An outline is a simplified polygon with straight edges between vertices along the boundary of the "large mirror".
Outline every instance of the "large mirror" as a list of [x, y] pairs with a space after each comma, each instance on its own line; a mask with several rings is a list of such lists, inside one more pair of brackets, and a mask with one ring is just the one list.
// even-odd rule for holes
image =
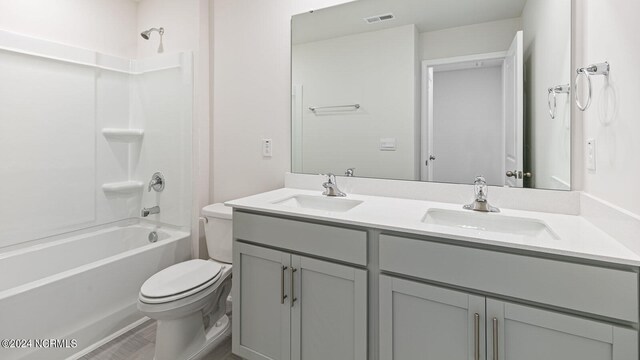
[[366, 177], [458, 183], [472, 183], [477, 174], [484, 176], [490, 185], [570, 190], [571, 88], [571, 0], [361, 0], [292, 17], [292, 171], [299, 173], [331, 173]]

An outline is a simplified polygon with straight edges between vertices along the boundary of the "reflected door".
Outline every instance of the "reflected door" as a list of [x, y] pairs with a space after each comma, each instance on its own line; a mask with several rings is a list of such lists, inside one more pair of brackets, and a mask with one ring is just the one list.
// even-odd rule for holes
[[523, 31], [518, 31], [505, 58], [504, 71], [505, 105], [505, 124], [504, 185], [512, 187], [523, 187], [523, 154], [524, 150], [523, 135], [523, 127], [524, 111], [523, 107], [524, 95], [523, 62]]
[[428, 134], [422, 146], [428, 150], [423, 156], [427, 176], [425, 180], [452, 183], [471, 183], [476, 176], [484, 176], [491, 185], [504, 185], [504, 90], [503, 68], [504, 52], [501, 57], [491, 54], [467, 57], [462, 62], [460, 58], [439, 60], [442, 62], [428, 68], [426, 80], [427, 90], [426, 98], [423, 102], [428, 108], [426, 112], [427, 122], [425, 127]]

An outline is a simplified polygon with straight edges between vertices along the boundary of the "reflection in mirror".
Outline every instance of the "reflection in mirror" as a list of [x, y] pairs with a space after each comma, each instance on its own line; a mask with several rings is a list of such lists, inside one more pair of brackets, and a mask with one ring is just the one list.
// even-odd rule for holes
[[294, 16], [292, 20], [292, 170], [299, 173], [334, 173], [352, 176], [459, 183], [472, 183], [476, 176], [483, 175], [490, 185], [570, 190], [571, 48], [571, 0], [466, 0], [453, 2], [445, 0], [361, 0], [330, 8]]

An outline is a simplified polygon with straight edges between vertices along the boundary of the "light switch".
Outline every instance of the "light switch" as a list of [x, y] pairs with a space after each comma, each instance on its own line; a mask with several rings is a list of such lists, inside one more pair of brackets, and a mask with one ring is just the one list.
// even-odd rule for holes
[[380, 138], [380, 144], [379, 142], [380, 151], [395, 151], [396, 149], [396, 138]]
[[262, 155], [265, 157], [272, 157], [272, 139], [262, 139]]
[[588, 139], [586, 145], [586, 161], [587, 169], [593, 171], [597, 170], [596, 169], [596, 144], [595, 139]]

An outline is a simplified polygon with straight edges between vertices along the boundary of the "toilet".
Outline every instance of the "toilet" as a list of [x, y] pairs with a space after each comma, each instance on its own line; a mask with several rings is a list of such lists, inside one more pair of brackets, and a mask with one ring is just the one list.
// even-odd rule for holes
[[215, 204], [202, 208], [202, 214], [205, 220], [205, 231], [209, 260], [195, 259], [176, 264], [158, 272], [145, 281], [140, 290], [137, 308], [146, 316], [157, 321], [157, 328], [154, 360], [168, 360], [197, 359], [207, 354], [231, 331], [230, 321], [226, 314], [226, 302], [231, 289], [232, 251], [232, 209], [220, 204]]

